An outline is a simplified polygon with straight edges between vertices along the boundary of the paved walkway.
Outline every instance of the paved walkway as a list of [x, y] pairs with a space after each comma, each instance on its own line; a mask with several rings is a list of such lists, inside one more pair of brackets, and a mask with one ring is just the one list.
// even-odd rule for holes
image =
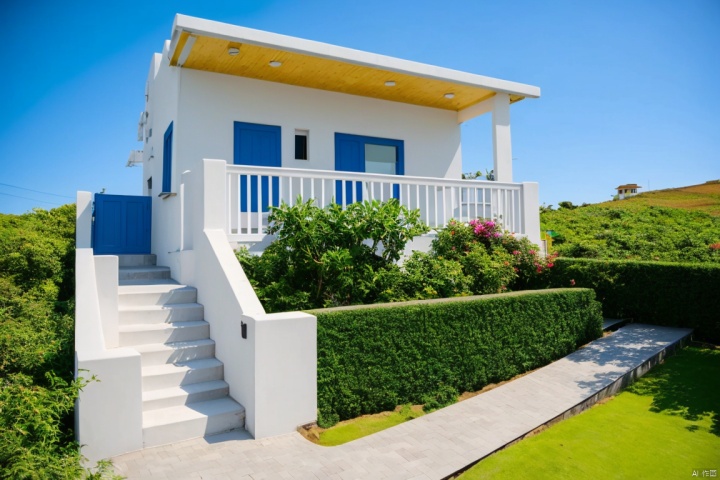
[[670, 347], [690, 334], [690, 330], [634, 324], [630, 324], [570, 355], [532, 373], [475, 397], [370, 436], [336, 447], [322, 447], [311, 443], [297, 433], [256, 441], [243, 432], [233, 432], [145, 450], [116, 457], [113, 461], [117, 472], [131, 479], [233, 479], [242, 480], [281, 479], [415, 479], [432, 480], [443, 479], [547, 423], [582, 409], [607, 393], [616, 391], [632, 377], [643, 373]]

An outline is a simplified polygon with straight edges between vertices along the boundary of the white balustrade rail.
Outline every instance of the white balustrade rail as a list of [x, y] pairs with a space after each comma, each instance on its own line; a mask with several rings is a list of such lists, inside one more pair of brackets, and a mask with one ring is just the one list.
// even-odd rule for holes
[[508, 230], [517, 234], [525, 234], [523, 214], [523, 184], [470, 180], [461, 180], [305, 169], [228, 165], [226, 169], [227, 214], [226, 231], [230, 241], [257, 241], [263, 237], [267, 228], [268, 206], [279, 206], [281, 201], [294, 206], [299, 196], [305, 201], [313, 197], [316, 205], [324, 207], [337, 200], [345, 208], [347, 204], [362, 200], [376, 199], [382, 201], [395, 197], [408, 209], [420, 209], [421, 219], [432, 228], [442, 227], [452, 218], [461, 221], [482, 218], [495, 220]]

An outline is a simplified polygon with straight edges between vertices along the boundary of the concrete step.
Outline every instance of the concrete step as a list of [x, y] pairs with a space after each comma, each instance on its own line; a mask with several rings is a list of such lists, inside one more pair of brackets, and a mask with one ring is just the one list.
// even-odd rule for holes
[[174, 387], [223, 379], [223, 363], [214, 358], [194, 360], [180, 364], [171, 364], [142, 367], [142, 380], [143, 392]]
[[226, 397], [229, 393], [229, 386], [224, 380], [215, 380], [213, 381], [203, 382], [168, 388], [148, 391], [143, 393], [143, 412], [148, 411], [185, 405], [192, 403], [201, 402]]
[[200, 340], [209, 338], [209, 323], [202, 321], [190, 321], [164, 324], [147, 324], [119, 325], [119, 340], [120, 346], [134, 346], [152, 344], [159, 344]]
[[244, 407], [228, 397], [176, 407], [148, 411], [143, 414], [143, 437], [144, 447], [159, 446], [244, 427], [245, 414]]
[[170, 278], [163, 278], [159, 279], [127, 279], [119, 281], [119, 287], [132, 286], [139, 286], [162, 285], [173, 285], [177, 286], [180, 285], [178, 282]]
[[132, 267], [119, 267], [119, 279], [121, 282], [127, 280], [140, 280], [163, 279], [170, 279], [170, 268], [163, 266], [136, 266]]
[[192, 303], [197, 302], [197, 290], [193, 287], [178, 284], [174, 283], [146, 284], [125, 284], [119, 287], [118, 291], [119, 295], [119, 302], [118, 304], [120, 308], [127, 307]]
[[203, 320], [204, 316], [204, 309], [202, 305], [195, 303], [188, 303], [184, 304], [157, 305], [136, 307], [123, 307], [119, 309], [119, 325], [144, 324], [152, 324], [173, 323]]
[[157, 344], [139, 345], [134, 348], [141, 354], [142, 366], [162, 365], [187, 362], [193, 360], [207, 358], [213, 358], [215, 354], [215, 342], [209, 338], [199, 340], [183, 342], [177, 342], [165, 344]]
[[128, 254], [124, 255], [118, 255], [119, 263], [119, 267], [131, 267], [156, 265], [156, 255], [152, 254]]

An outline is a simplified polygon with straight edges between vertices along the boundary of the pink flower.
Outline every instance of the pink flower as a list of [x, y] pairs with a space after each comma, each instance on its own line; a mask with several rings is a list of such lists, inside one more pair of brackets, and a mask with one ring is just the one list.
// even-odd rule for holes
[[535, 250], [531, 249], [529, 250], [529, 254], [533, 255], [537, 252]]
[[514, 255], [520, 255], [521, 252], [517, 250], [515, 250], [511, 253]]
[[570, 281], [570, 285], [573, 286], [575, 286], [576, 283], [574, 279], [571, 279]]
[[555, 265], [552, 263], [548, 263], [547, 266], [549, 268], [551, 268]]

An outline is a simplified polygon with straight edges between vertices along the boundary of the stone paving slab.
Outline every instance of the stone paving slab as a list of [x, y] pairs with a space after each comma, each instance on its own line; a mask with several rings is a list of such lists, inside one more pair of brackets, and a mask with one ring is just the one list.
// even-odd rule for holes
[[350, 480], [354, 479], [391, 480], [436, 480], [445, 478], [544, 425], [579, 412], [606, 394], [612, 394], [646, 371], [676, 345], [691, 334], [691, 330], [636, 324], [630, 324], [543, 368], [477, 396], [408, 422], [340, 446], [324, 447], [313, 444], [297, 433], [259, 440], [253, 440], [246, 431], [236, 431], [131, 453], [113, 458], [115, 470], [130, 479], [217, 479], [250, 480], [273, 479]]

